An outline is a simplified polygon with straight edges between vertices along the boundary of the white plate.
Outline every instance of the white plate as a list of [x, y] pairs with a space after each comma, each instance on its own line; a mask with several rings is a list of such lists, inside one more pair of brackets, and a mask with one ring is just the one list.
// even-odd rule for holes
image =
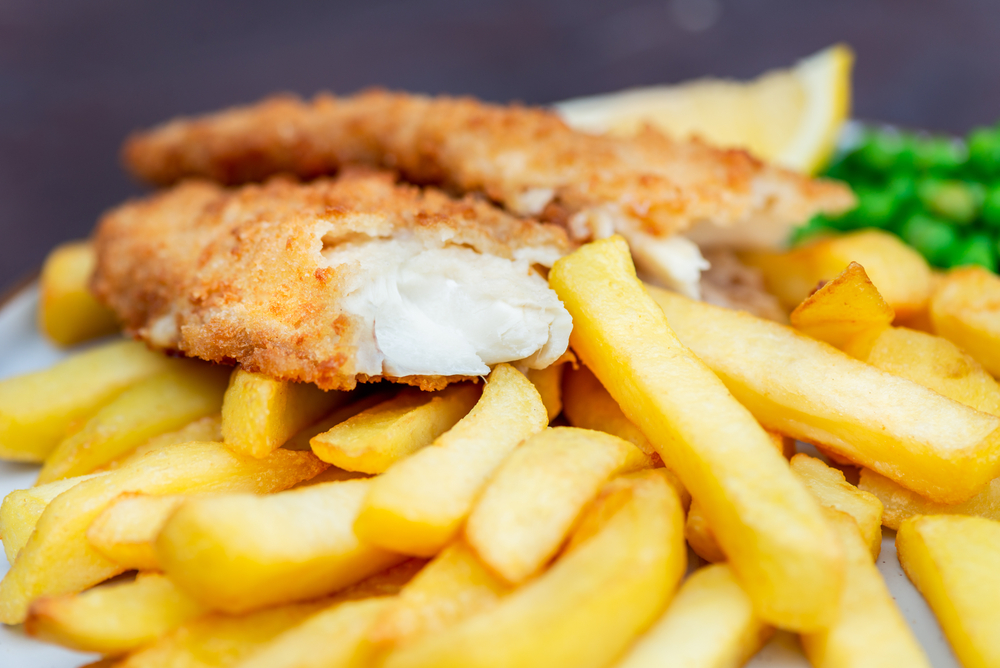
[[[21, 293], [0, 310], [0, 378], [47, 367], [67, 354], [43, 340], [36, 329], [37, 287], [33, 285]], [[935, 619], [926, 604], [904, 575], [897, 561], [893, 533], [886, 532], [878, 565], [890, 590], [917, 637], [925, 648], [934, 668], [960, 668]], [[0, 665], [4, 668], [71, 668], [95, 660], [97, 656], [67, 651], [35, 641], [25, 636], [20, 627], [5, 627], [0, 624]], [[778, 634], [748, 665], [754, 668], [797, 668], [809, 666], [794, 637], [788, 634]], [[0, 496], [6, 495], [10, 490], [32, 486], [38, 466], [0, 462]], [[0, 577], [8, 570], [7, 562], [0, 556]]]

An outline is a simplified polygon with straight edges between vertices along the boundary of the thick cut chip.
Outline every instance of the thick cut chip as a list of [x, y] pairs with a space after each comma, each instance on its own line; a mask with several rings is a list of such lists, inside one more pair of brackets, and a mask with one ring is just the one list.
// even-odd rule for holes
[[907, 575], [928, 602], [957, 656], [966, 668], [993, 668], [1000, 665], [1000, 588], [1000, 570], [996, 567], [1000, 557], [1000, 523], [982, 518], [951, 516], [916, 517], [903, 522], [895, 539], [900, 562]]
[[503, 461], [525, 438], [544, 429], [548, 422], [547, 412], [536, 389], [522, 374], [509, 365], [500, 364], [492, 371], [480, 399], [471, 412], [431, 445], [400, 461], [374, 480], [355, 527], [362, 539], [390, 550], [421, 556], [434, 555], [458, 534], [480, 491]]
[[156, 556], [164, 572], [187, 593], [211, 608], [236, 613], [326, 595], [403, 561], [406, 557], [363, 542], [355, 536], [353, 526], [372, 481], [360, 479], [316, 485], [276, 494], [260, 496], [241, 494], [188, 500], [167, 520], [156, 540]]
[[46, 460], [39, 475], [39, 483], [91, 473], [130, 452], [153, 437], [178, 429], [196, 419], [219, 412], [229, 370], [185, 359], [182, 366], [149, 378], [128, 389], [91, 417], [81, 429], [60, 442]]
[[111, 501], [123, 493], [169, 494], [187, 492], [275, 492], [314, 476], [327, 466], [310, 453], [279, 450], [262, 460], [236, 455], [220, 443], [190, 443], [178, 445], [152, 453], [136, 463], [80, 483], [55, 498], [41, 516], [34, 532], [11, 568], [0, 583], [0, 621], [10, 624], [23, 622], [30, 603], [37, 598], [77, 592], [122, 572], [122, 567], [104, 557], [91, 546], [85, 535], [89, 526]]
[[380, 650], [378, 646], [367, 638], [366, 634], [373, 621], [396, 600], [390, 597], [375, 597], [362, 600], [341, 602], [313, 615], [300, 624], [284, 632], [242, 661], [235, 664], [233, 668], [364, 668], [374, 665]]
[[869, 549], [874, 560], [880, 553], [882, 536], [881, 532], [883, 509], [881, 501], [873, 494], [866, 492], [847, 482], [842, 472], [803, 452], [794, 456], [790, 463], [792, 471], [804, 484], [822, 506], [842, 512], [850, 516], [856, 523], [862, 537]]
[[898, 530], [904, 520], [917, 515], [958, 515], [977, 516], [1000, 521], [1000, 478], [993, 479], [984, 489], [974, 496], [958, 504], [944, 504], [935, 502], [901, 486], [897, 483], [869, 469], [862, 469], [860, 475], [859, 488], [876, 496], [884, 506], [882, 521], [887, 528]]
[[97, 517], [87, 530], [86, 535], [89, 542], [101, 554], [125, 568], [146, 571], [161, 570], [155, 551], [155, 540], [167, 519], [190, 496], [184, 495], [153, 495], [126, 493], [115, 500]]
[[959, 502], [972, 496], [1000, 472], [1000, 418], [974, 410], [906, 379], [888, 374], [787, 327], [746, 314], [696, 302], [662, 290], [648, 288], [682, 342], [718, 375], [731, 392], [765, 427], [820, 446], [855, 463], [872, 468], [914, 490], [943, 502]]
[[474, 614], [491, 608], [513, 588], [487, 568], [465, 542], [460, 538], [445, 548], [419, 573], [402, 590], [389, 606], [381, 612], [367, 632], [369, 639], [383, 646], [404, 644], [422, 636], [441, 631]]
[[537, 573], [557, 552], [581, 511], [597, 494], [602, 484], [613, 475], [652, 467], [652, 459], [635, 446], [614, 436], [600, 432], [569, 427], [559, 427], [546, 430], [529, 438], [503, 463], [484, 490], [469, 516], [465, 529], [466, 539], [485, 563], [511, 583], [520, 583]]
[[[661, 473], [652, 470], [631, 476], [625, 484], [620, 484], [591, 511], [601, 516], [595, 532], [572, 547], [545, 573], [502, 599], [497, 605], [436, 634], [430, 634], [395, 650], [386, 660], [384, 668], [432, 667], [436, 668], [493, 666], [598, 668], [609, 664], [652, 622], [673, 595], [684, 569], [683, 516], [678, 499]], [[594, 525], [585, 519], [582, 528]]]
[[899, 610], [872, 558], [870, 551], [851, 517], [838, 511], [829, 511], [828, 515], [844, 546], [847, 564], [847, 576], [844, 592], [834, 620], [822, 629], [801, 636], [802, 646], [814, 668], [853, 668], [859, 666], [902, 666], [917, 668], [930, 668], [930, 663]]
[[26, 632], [35, 637], [83, 652], [97, 652], [107, 655], [120, 655], [153, 641], [184, 623], [204, 614], [205, 608], [182, 592], [165, 576], [150, 573], [138, 576], [134, 581], [107, 584], [76, 594], [40, 599], [32, 603], [25, 625]]
[[762, 646], [774, 631], [755, 614], [752, 602], [742, 588], [728, 565], [718, 564], [698, 570], [683, 583], [676, 596], [660, 619], [639, 639], [615, 668], [660, 668], [668, 666], [675, 668], [737, 668], [745, 664]]
[[701, 505], [722, 548], [763, 619], [793, 629], [817, 628], [827, 618], [840, 594], [843, 568], [839, 545], [817, 506], [749, 411], [738, 403], [718, 378], [675, 336], [663, 312], [638, 282], [623, 239], [613, 237], [587, 245], [555, 263], [549, 281], [574, 318], [571, 344], [576, 354], [594, 372], [628, 416], [652, 442], [668, 467], [675, 471]]
[[789, 311], [807, 298], [820, 282], [833, 279], [852, 262], [860, 263], [878, 291], [897, 316], [905, 318], [918, 313], [925, 309], [931, 294], [932, 284], [931, 269], [922, 256], [895, 236], [882, 230], [870, 229], [819, 240], [811, 244], [783, 252], [757, 251], [740, 254], [741, 261], [762, 271], [768, 291], [776, 296]]
[[89, 290], [89, 284], [96, 262], [94, 250], [90, 242], [73, 242], [58, 246], [50, 252], [44, 263], [39, 281], [39, 327], [47, 336], [60, 345], [69, 346], [94, 338], [110, 334], [118, 330], [117, 319], [112, 311], [99, 303]]
[[265, 375], [237, 369], [232, 374], [222, 407], [222, 430], [224, 442], [237, 452], [256, 457], [264, 457], [282, 445], [296, 433], [346, 401], [349, 395], [343, 392], [321, 390], [314, 385], [276, 380]]
[[806, 334], [842, 349], [847, 342], [861, 335], [881, 330], [891, 325], [895, 317], [895, 313], [872, 283], [861, 264], [852, 261], [845, 270], [811, 294], [791, 312], [790, 319], [792, 326]]
[[115, 664], [113, 668], [227, 668], [250, 656], [287, 631], [297, 626], [329, 605], [329, 600], [276, 607], [237, 616], [216, 613], [190, 621]]
[[930, 311], [935, 331], [972, 355], [994, 376], [1000, 376], [1000, 278], [995, 274], [981, 267], [963, 267], [950, 272], [943, 277], [934, 292]]
[[89, 475], [66, 479], [21, 490], [14, 490], [7, 495], [0, 506], [0, 539], [3, 543], [8, 562], [12, 564], [29, 539], [46, 507], [59, 495], [81, 482], [102, 474], [97, 473]]
[[589, 368], [581, 365], [576, 369], [569, 369], [565, 372], [563, 393], [564, 397], [565, 415], [572, 426], [580, 428], [602, 431], [619, 437], [631, 443], [647, 454], [655, 456], [656, 450], [639, 428], [625, 416], [618, 404]]
[[175, 365], [177, 361], [149, 351], [143, 344], [129, 341], [118, 341], [79, 353], [47, 369], [0, 381], [0, 457], [10, 460], [41, 462], [67, 434], [72, 426], [88, 418], [129, 386]]
[[361, 412], [311, 439], [310, 446], [319, 458], [345, 470], [376, 474], [383, 472], [396, 462], [429, 444], [452, 427], [473, 408], [481, 393], [480, 386], [471, 384], [455, 384], [438, 393], [429, 393], [416, 390], [405, 390], [396, 396]]
[[568, 351], [551, 365], [542, 369], [527, 369], [526, 374], [527, 378], [535, 385], [546, 408], [550, 422], [563, 412], [562, 388], [564, 370], [567, 366], [571, 368], [576, 366], [576, 358]]
[[159, 435], [150, 439], [121, 458], [108, 463], [105, 469], [114, 469], [135, 462], [151, 452], [175, 445], [196, 441], [205, 442], [222, 442], [221, 425], [221, 415], [217, 413], [196, 420], [178, 430]]
[[282, 446], [287, 449], [298, 450], [311, 450], [310, 440], [360, 413], [392, 397], [394, 392], [388, 392], [375, 392], [351, 401], [333, 411], [328, 415], [299, 431]]

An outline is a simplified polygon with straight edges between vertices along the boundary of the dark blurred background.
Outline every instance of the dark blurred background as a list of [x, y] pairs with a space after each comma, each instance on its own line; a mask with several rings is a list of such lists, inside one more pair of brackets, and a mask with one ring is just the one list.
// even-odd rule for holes
[[86, 236], [103, 209], [143, 190], [118, 167], [118, 147], [127, 132], [181, 114], [250, 101], [274, 91], [346, 93], [374, 85], [432, 93], [464, 93], [498, 101], [517, 100], [538, 104], [637, 85], [674, 82], [705, 75], [748, 78], [770, 68], [783, 67], [836, 41], [847, 41], [856, 51], [854, 116], [941, 131], [961, 132], [1000, 118], [1000, 2], [991, 0], [467, 0], [243, 1], [178, 0], [157, 3], [132, 0], [0, 0], [0, 292], [37, 267], [50, 247], [61, 241]]

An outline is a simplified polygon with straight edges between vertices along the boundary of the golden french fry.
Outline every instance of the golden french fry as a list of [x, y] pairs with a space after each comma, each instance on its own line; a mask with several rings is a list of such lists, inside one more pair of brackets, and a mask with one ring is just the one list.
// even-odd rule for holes
[[271, 495], [234, 494], [186, 500], [167, 520], [156, 539], [156, 557], [163, 571], [190, 595], [210, 608], [232, 613], [241, 613], [267, 606], [314, 598], [336, 591], [405, 560], [403, 556], [358, 540], [352, 527], [373, 481], [368, 478], [316, 485]]
[[536, 574], [557, 552], [581, 511], [597, 494], [602, 484], [612, 475], [651, 468], [652, 459], [632, 444], [609, 434], [569, 427], [547, 429], [527, 439], [500, 467], [483, 491], [467, 520], [465, 528], [466, 539], [485, 563], [509, 582], [517, 584]]
[[233, 665], [251, 656], [287, 631], [301, 624], [313, 615], [331, 605], [328, 600], [275, 607], [237, 616], [214, 613], [188, 622], [114, 664], [114, 668], [214, 668]]
[[118, 322], [114, 312], [98, 302], [89, 289], [89, 281], [96, 265], [96, 258], [91, 242], [84, 241], [62, 244], [51, 251], [44, 262], [39, 280], [39, 329], [59, 345], [68, 346], [113, 333], [119, 329]]
[[593, 373], [585, 366], [581, 365], [575, 369], [569, 369], [565, 372], [563, 389], [564, 411], [568, 421], [575, 427], [605, 432], [619, 437], [633, 444], [647, 454], [654, 455], [656, 450], [639, 428], [625, 416], [618, 404]]
[[922, 594], [934, 612], [957, 657], [966, 668], [991, 668], [1000, 665], [1000, 636], [996, 633], [1000, 625], [1000, 571], [996, 568], [1000, 557], [1000, 523], [978, 517], [939, 516], [910, 518], [902, 523], [896, 537], [896, 546], [900, 562], [908, 577]]
[[898, 316], [905, 318], [924, 310], [930, 297], [932, 282], [931, 269], [922, 256], [895, 236], [882, 230], [869, 229], [828, 238], [784, 252], [756, 251], [741, 253], [740, 258], [744, 263], [761, 271], [768, 292], [774, 294], [789, 311], [806, 299], [819, 282], [832, 279], [852, 262], [860, 263], [881, 295]]
[[333, 391], [325, 392], [313, 385], [276, 380], [265, 375], [236, 369], [232, 374], [222, 407], [222, 431], [225, 443], [239, 453], [257, 457], [264, 457], [281, 446], [295, 434], [348, 400], [351, 393]]
[[150, 494], [168, 494], [184, 492], [220, 492], [233, 491], [270, 492], [286, 488], [315, 475], [327, 466], [309, 453], [280, 450], [262, 460], [237, 455], [219, 443], [188, 443], [151, 453], [138, 462], [82, 482], [56, 497], [44, 511], [33, 533], [11, 568], [0, 583], [0, 622], [11, 624], [23, 622], [30, 603], [37, 598], [78, 592], [124, 571], [119, 565], [105, 558], [90, 545], [85, 534], [91, 523], [113, 499], [126, 492], [140, 492]]
[[361, 539], [393, 551], [420, 556], [434, 555], [457, 535], [479, 492], [503, 460], [527, 437], [546, 428], [548, 421], [546, 410], [536, 389], [522, 374], [509, 365], [500, 363], [491, 373], [479, 401], [468, 415], [429, 446], [398, 462], [372, 481], [371, 488], [354, 528]]
[[141, 342], [117, 341], [76, 354], [50, 368], [0, 381], [0, 458], [18, 461], [41, 462], [69, 432], [72, 426], [88, 418], [128, 387], [152, 375], [169, 369], [178, 362], [149, 351]]
[[114, 500], [101, 512], [86, 531], [87, 540], [98, 552], [128, 570], [153, 571], [161, 569], [155, 551], [156, 537], [168, 518], [189, 496], [185, 495], [153, 495], [126, 493]]
[[221, 415], [217, 413], [193, 421], [178, 430], [155, 436], [122, 457], [109, 462], [102, 470], [113, 469], [135, 462], [150, 452], [179, 444], [198, 441], [203, 442], [221, 442]]
[[398, 596], [377, 617], [367, 631], [367, 637], [373, 642], [383, 645], [405, 644], [421, 636], [441, 631], [474, 614], [492, 607], [505, 595], [511, 591], [512, 587], [490, 571], [463, 540], [459, 539], [443, 549], [434, 559], [403, 588]]
[[105, 584], [81, 593], [40, 599], [31, 604], [24, 630], [31, 636], [83, 652], [97, 652], [107, 655], [120, 655], [153, 641], [180, 625], [205, 613], [206, 609], [181, 591], [168, 579], [160, 574], [140, 574], [134, 581]]
[[127, 454], [153, 437], [178, 429], [194, 420], [220, 411], [228, 374], [228, 369], [189, 360], [179, 360], [183, 365], [144, 380], [125, 391], [91, 417], [81, 429], [60, 442], [46, 460], [39, 474], [38, 482], [42, 483], [90, 473]]
[[526, 374], [527, 378], [533, 383], [538, 391], [546, 410], [550, 422], [558, 416], [563, 410], [562, 392], [563, 374], [567, 364], [571, 367], [576, 365], [575, 355], [568, 351], [551, 365], [543, 369], [527, 369]]
[[103, 474], [97, 473], [62, 480], [21, 490], [14, 490], [7, 495], [0, 506], [0, 539], [3, 543], [8, 562], [12, 564], [30, 537], [38, 521], [48, 504], [59, 495], [81, 482]]
[[440, 392], [433, 393], [416, 390], [405, 390], [394, 397], [362, 411], [310, 440], [310, 446], [317, 457], [342, 469], [374, 474], [383, 472], [396, 462], [428, 445], [452, 427], [471, 410], [481, 395], [480, 386], [469, 383], [452, 385]]
[[858, 337], [879, 331], [891, 325], [895, 317], [895, 313], [869, 279], [863, 267], [856, 262], [851, 262], [846, 269], [802, 301], [791, 313], [790, 322], [797, 330], [842, 349], [847, 342]]
[[299, 450], [311, 450], [310, 442], [312, 438], [329, 430], [361, 412], [383, 402], [395, 393], [390, 391], [388, 392], [377, 392], [349, 401], [344, 405], [333, 410], [333, 412], [299, 431], [281, 446], [286, 449]]
[[235, 664], [233, 668], [363, 668], [374, 665], [380, 650], [378, 646], [367, 638], [366, 633], [377, 616], [391, 606], [394, 600], [390, 597], [376, 597], [361, 600], [341, 602], [317, 613], [281, 634], [243, 660]]
[[959, 502], [973, 495], [1000, 472], [1000, 418], [981, 413], [905, 379], [881, 371], [784, 326], [741, 312], [716, 307], [653, 288], [648, 289], [683, 342], [722, 379], [734, 396], [768, 428], [820, 446], [854, 462], [879, 471], [907, 487], [943, 502]]
[[682, 585], [666, 611], [632, 647], [615, 668], [706, 667], [722, 668], [743, 666], [761, 647], [774, 632], [755, 613], [750, 599], [742, 588], [728, 564], [717, 564], [695, 571]]
[[678, 498], [658, 469], [635, 474], [595, 508], [596, 513], [605, 515], [597, 531], [562, 555], [547, 572], [500, 600], [496, 605], [438, 633], [423, 636], [394, 650], [386, 659], [384, 668], [508, 666], [571, 666], [585, 668], [605, 666], [622, 652], [653, 620], [673, 594], [684, 570], [685, 553], [682, 534], [683, 517]]
[[801, 453], [794, 456], [790, 463], [792, 471], [805, 485], [810, 492], [822, 506], [845, 513], [854, 520], [874, 560], [880, 553], [882, 535], [881, 531], [883, 508], [881, 501], [874, 495], [864, 491], [847, 482], [843, 473], [808, 455]]
[[841, 590], [843, 565], [839, 545], [816, 504], [788, 467], [754, 417], [732, 397], [720, 380], [693, 354], [678, 341], [662, 311], [638, 282], [624, 240], [617, 236], [586, 245], [557, 262], [549, 275], [550, 283], [574, 319], [571, 341], [574, 351], [616, 399], [626, 415], [648, 436], [667, 466], [675, 471], [702, 507], [725, 554], [765, 620], [795, 629], [817, 628], [830, 615]]
[[966, 501], [956, 504], [941, 504], [921, 496], [868, 469], [861, 469], [859, 488], [874, 495], [882, 502], [884, 509], [882, 520], [884, 526], [897, 531], [904, 520], [919, 515], [957, 515], [978, 516], [993, 520], [1000, 521], [1000, 478], [994, 479], [980, 492]]
[[849, 515], [833, 510], [828, 515], [844, 546], [848, 570], [844, 592], [835, 619], [824, 628], [801, 636], [802, 647], [814, 668], [852, 668], [858, 666], [904, 666], [916, 668], [930, 668], [930, 663], [899, 610], [882, 577], [875, 565], [869, 548], [862, 537], [855, 522]]
[[1000, 277], [981, 267], [969, 266], [950, 271], [941, 280], [931, 300], [931, 316], [936, 333], [948, 339], [970, 354], [994, 376], [1000, 376]]

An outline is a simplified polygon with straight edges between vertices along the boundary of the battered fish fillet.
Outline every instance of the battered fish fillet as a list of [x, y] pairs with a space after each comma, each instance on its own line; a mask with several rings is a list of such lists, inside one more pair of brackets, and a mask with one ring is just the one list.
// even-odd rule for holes
[[336, 180], [320, 179], [305, 185], [282, 178], [231, 190], [209, 181], [189, 181], [146, 199], [127, 203], [103, 217], [94, 236], [98, 261], [92, 288], [123, 319], [129, 332], [154, 346], [213, 361], [232, 363], [282, 379], [311, 382], [325, 389], [351, 389], [357, 382], [388, 378], [434, 390], [455, 379], [487, 374], [490, 365], [509, 361], [531, 368], [545, 368], [566, 350], [572, 319], [539, 272], [570, 249], [563, 229], [511, 216], [473, 197], [457, 201], [439, 191], [395, 184], [393, 174], [349, 170]]
[[415, 183], [440, 185], [460, 193], [481, 192], [514, 214], [563, 224], [575, 241], [584, 241], [618, 232], [629, 240], [638, 267], [659, 282], [696, 296], [699, 272], [707, 266], [697, 247], [773, 247], [784, 242], [790, 229], [819, 212], [835, 213], [854, 206], [854, 197], [846, 187], [763, 164], [742, 150], [719, 150], [697, 141], [676, 141], [650, 128], [634, 139], [597, 136], [570, 129], [553, 111], [515, 106], [499, 106], [472, 100], [371, 91], [350, 97], [317, 96], [311, 103], [292, 97], [275, 97], [249, 107], [235, 108], [195, 119], [178, 119], [129, 139], [124, 149], [125, 162], [138, 176], [162, 186], [193, 175], [233, 184], [259, 180], [283, 171], [307, 178], [331, 173], [348, 164], [358, 163], [395, 169]]

